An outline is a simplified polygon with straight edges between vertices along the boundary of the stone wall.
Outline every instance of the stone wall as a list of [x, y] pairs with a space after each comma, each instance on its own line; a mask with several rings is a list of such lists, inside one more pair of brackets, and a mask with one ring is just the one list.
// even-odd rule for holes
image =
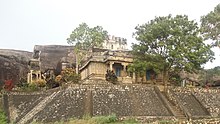
[[[64, 120], [74, 117], [77, 118], [81, 118], [85, 115], [97, 116], [102, 115], [108, 115], [113, 113], [121, 118], [131, 116], [147, 118], [174, 118], [175, 113], [171, 109], [167, 102], [166, 98], [162, 100], [162, 95], [157, 87], [150, 86], [146, 85], [123, 84], [119, 85], [108, 84], [104, 82], [96, 84], [90, 82], [90, 84], [78, 85], [80, 84], [75, 84], [66, 88], [58, 88], [46, 91], [29, 93], [21, 92], [11, 92], [4, 95], [3, 96], [4, 109], [8, 115], [11, 122], [14, 122], [20, 124], [29, 123], [34, 120], [44, 122], [48, 122]], [[215, 117], [219, 118], [220, 99], [219, 94], [220, 90], [214, 89], [202, 89], [196, 88], [192, 89], [182, 88], [171, 88], [167, 94], [169, 99], [182, 109], [182, 111], [189, 117], [186, 119], [200, 119], [197, 117], [208, 118]]]
[[9, 113], [11, 122], [22, 123], [29, 123], [34, 120], [38, 121], [47, 122], [63, 120], [73, 117], [80, 118], [86, 115], [96, 116], [97, 115], [108, 115], [114, 113], [119, 117], [124, 116], [164, 116], [168, 117], [173, 115], [163, 102], [155, 91], [154, 87], [150, 87], [139, 85], [105, 85], [75, 85], [71, 87], [64, 89], [55, 89], [51, 91], [44, 92], [28, 93], [10, 93], [6, 96], [8, 96], [9, 106]]
[[[177, 101], [179, 100], [186, 110], [185, 111], [189, 112], [191, 116], [207, 116], [216, 117], [220, 117], [220, 95], [219, 97], [220, 90], [218, 89], [214, 89], [196, 88], [173, 88], [169, 90], [172, 94], [172, 91], [175, 95]], [[171, 94], [168, 96], [172, 96]], [[201, 106], [200, 107], [200, 108], [197, 107]]]
[[200, 101], [209, 112], [210, 112], [211, 116], [216, 117], [220, 117], [220, 91], [219, 89], [197, 89], [199, 88], [193, 90], [194, 95], [200, 100]]

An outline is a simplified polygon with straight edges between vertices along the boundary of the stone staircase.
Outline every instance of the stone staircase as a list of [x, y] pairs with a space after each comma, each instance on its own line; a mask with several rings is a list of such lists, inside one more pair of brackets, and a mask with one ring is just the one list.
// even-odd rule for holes
[[169, 105], [172, 109], [175, 115], [174, 116], [181, 121], [182, 120], [187, 120], [187, 118], [182, 110], [179, 109], [174, 103], [174, 102], [169, 99], [165, 92], [161, 92], [161, 93], [167, 100]]
[[36, 114], [44, 109], [48, 103], [50, 103], [60, 92], [61, 91], [56, 91], [58, 92], [55, 92], [50, 95], [46, 97], [34, 107], [33, 108], [32, 110], [27, 113], [24, 117], [19, 120], [18, 120], [17, 124], [24, 124], [29, 122], [27, 121], [30, 121]]

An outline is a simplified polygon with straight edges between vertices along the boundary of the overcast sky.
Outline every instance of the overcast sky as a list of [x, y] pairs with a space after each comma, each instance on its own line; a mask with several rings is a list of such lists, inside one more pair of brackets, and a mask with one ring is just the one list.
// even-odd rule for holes
[[[216, 5], [220, 3], [220, 0], [0, 0], [0, 48], [9, 49], [15, 49], [31, 51], [33, 50], [34, 45], [50, 45], [54, 44], [67, 45], [66, 39], [70, 35], [71, 31], [81, 23], [86, 22], [90, 27], [100, 25], [109, 32], [109, 34], [122, 37], [127, 38], [129, 44], [136, 41], [132, 38], [132, 34], [135, 30], [133, 28], [139, 24], [142, 24], [152, 19], [156, 16], [166, 16], [170, 14], [174, 15], [179, 14], [184, 14], [188, 15], [190, 19], [199, 22], [200, 16], [204, 15], [213, 10]], [[212, 63], [206, 64], [205, 68], [211, 68], [220, 65], [220, 49], [215, 48], [216, 60]]]

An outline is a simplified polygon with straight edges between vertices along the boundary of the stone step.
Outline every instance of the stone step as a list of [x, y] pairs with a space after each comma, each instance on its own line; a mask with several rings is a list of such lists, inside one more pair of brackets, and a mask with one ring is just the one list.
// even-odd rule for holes
[[183, 119], [183, 120], [187, 119], [183, 112], [177, 108], [177, 106], [170, 100], [166, 94], [167, 93], [162, 92], [162, 95], [164, 95], [168, 102], [168, 103], [173, 110], [175, 114], [175, 116], [179, 119]]

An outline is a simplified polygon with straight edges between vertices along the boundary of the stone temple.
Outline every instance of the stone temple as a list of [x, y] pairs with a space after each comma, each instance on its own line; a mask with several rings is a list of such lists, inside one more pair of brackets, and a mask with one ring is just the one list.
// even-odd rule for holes
[[[79, 65], [79, 71], [82, 80], [92, 79], [94, 80], [98, 79], [105, 80], [105, 75], [107, 72], [107, 70], [113, 71], [117, 77], [119, 82], [124, 83], [137, 83], [160, 82], [161, 80], [161, 76], [156, 74], [151, 70], [147, 70], [145, 74], [141, 76], [133, 73], [128, 72], [128, 66], [133, 63], [133, 57], [131, 51], [127, 49], [127, 40], [124, 38], [113, 36], [109, 36], [108, 40], [104, 41], [102, 48], [93, 48], [88, 51], [82, 51], [87, 54], [82, 57], [82, 61]], [[9, 50], [12, 54], [2, 54], [5, 52], [1, 52], [0, 55], [3, 59], [0, 58], [1, 65], [9, 63], [7, 69], [3, 65], [1, 70], [6, 70], [5, 73], [0, 72], [0, 77], [2, 82], [7, 79], [15, 77], [17, 78], [12, 81], [17, 82], [22, 78], [26, 77], [29, 69], [30, 71], [30, 61], [33, 63], [36, 59], [35, 64], [38, 60], [40, 64], [38, 71], [34, 71], [33, 73], [36, 73], [37, 77], [41, 77], [40, 73], [44, 73], [46, 71], [50, 70], [54, 70], [56, 75], [60, 73], [62, 69], [67, 67], [71, 67], [76, 68], [76, 56], [74, 52], [74, 46], [52, 45], [35, 45], [34, 48], [33, 53], [29, 52], [19, 52], [18, 56], [13, 55], [18, 51]], [[31, 79], [29, 74], [28, 78], [29, 83]], [[17, 75], [13, 73], [16, 71]], [[5, 60], [6, 57], [9, 60]], [[11, 63], [10, 65], [10, 61], [14, 61]]]

